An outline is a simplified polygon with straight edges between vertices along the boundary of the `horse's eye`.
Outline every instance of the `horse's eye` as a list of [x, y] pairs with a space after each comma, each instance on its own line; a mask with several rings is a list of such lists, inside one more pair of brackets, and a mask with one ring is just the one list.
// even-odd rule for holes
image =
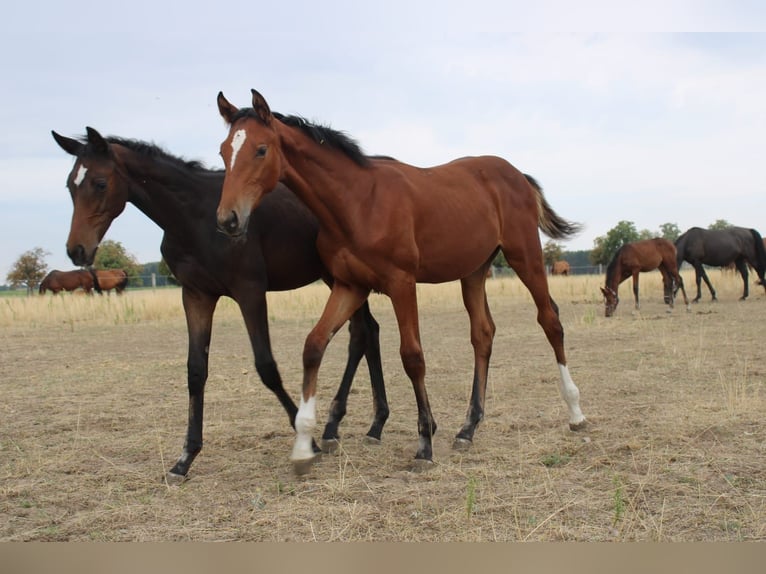
[[266, 154], [268, 149], [266, 145], [262, 145], [257, 148], [256, 153], [256, 157], [264, 157]]
[[96, 191], [101, 192], [105, 191], [107, 187], [107, 183], [106, 180], [102, 179], [96, 179], [98, 180], [94, 180], [93, 184]]

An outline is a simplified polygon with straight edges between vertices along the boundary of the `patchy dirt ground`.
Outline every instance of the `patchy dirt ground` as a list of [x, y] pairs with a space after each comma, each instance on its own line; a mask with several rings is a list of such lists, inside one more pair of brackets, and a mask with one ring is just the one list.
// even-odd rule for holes
[[[411, 386], [400, 365], [395, 321], [387, 300], [376, 296], [372, 304], [380, 325], [391, 416], [379, 447], [362, 443], [371, 416], [369, 380], [364, 363], [352, 391], [340, 454], [325, 456], [306, 477], [294, 477], [289, 460], [293, 434], [281, 409], [256, 375], [241, 319], [230, 305], [216, 318], [206, 399], [205, 446], [182, 487], [167, 487], [162, 478], [181, 452], [186, 422], [186, 329], [180, 313], [170, 318], [122, 323], [18, 320], [0, 331], [3, 398], [0, 402], [0, 540], [201, 540], [300, 541], [659, 540], [761, 540], [766, 538], [766, 439], [762, 329], [766, 316], [766, 295], [754, 286], [750, 301], [736, 301], [742, 282], [717, 280], [720, 299], [667, 313], [656, 289], [642, 284], [642, 312], [633, 311], [626, 282], [616, 316], [606, 320], [597, 292], [600, 278], [552, 278], [552, 289], [561, 309], [571, 370], [590, 424], [585, 432], [568, 431], [565, 405], [556, 388], [558, 370], [527, 295], [512, 279], [492, 280], [490, 303], [497, 328], [484, 421], [469, 453], [452, 451], [451, 440], [463, 421], [471, 384], [472, 360], [467, 318], [456, 290], [443, 297], [423, 298], [421, 329], [426, 352], [428, 388], [439, 430], [435, 438], [435, 469], [422, 474], [409, 471], [416, 444], [416, 411]], [[314, 312], [280, 315], [278, 301], [289, 301], [287, 293], [272, 306], [272, 344], [292, 396], [299, 397], [301, 344], [313, 324]], [[345, 331], [332, 342], [320, 373], [319, 414], [325, 413], [345, 361]]]

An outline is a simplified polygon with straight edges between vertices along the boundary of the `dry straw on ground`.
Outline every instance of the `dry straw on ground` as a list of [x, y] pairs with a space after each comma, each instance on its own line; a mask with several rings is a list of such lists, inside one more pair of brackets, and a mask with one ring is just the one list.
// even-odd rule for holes
[[[0, 403], [0, 540], [326, 540], [467, 541], [478, 540], [763, 540], [766, 533], [766, 439], [761, 325], [766, 317], [766, 295], [755, 286], [749, 301], [739, 302], [740, 278], [712, 273], [721, 301], [712, 304], [707, 296], [688, 313], [680, 305], [670, 314], [662, 303], [659, 277], [642, 274], [643, 309], [633, 311], [630, 283], [623, 283], [617, 316], [606, 320], [598, 291], [602, 277], [552, 277], [550, 286], [561, 309], [571, 370], [591, 426], [581, 434], [568, 431], [565, 406], [556, 389], [557, 369], [527, 292], [515, 278], [489, 281], [489, 300], [498, 329], [493, 353], [485, 419], [469, 453], [451, 451], [452, 437], [462, 422], [470, 389], [472, 362], [467, 320], [456, 285], [422, 287], [420, 294], [428, 387], [439, 430], [435, 438], [435, 469], [419, 475], [409, 471], [416, 440], [415, 399], [398, 357], [398, 334], [388, 300], [374, 295], [373, 310], [380, 322], [385, 374], [392, 414], [379, 447], [363, 444], [371, 410], [369, 380], [364, 362], [352, 392], [339, 455], [325, 456], [305, 479], [293, 476], [288, 458], [293, 434], [277, 401], [259, 382], [237, 307], [229, 300], [220, 302], [214, 330], [206, 404], [205, 447], [182, 487], [166, 487], [161, 477], [180, 453], [186, 421], [186, 334], [178, 290], [128, 293], [125, 297], [41, 297], [0, 300], [3, 399]], [[272, 341], [283, 378], [293, 397], [299, 396], [301, 347], [326, 297], [327, 289], [319, 284], [296, 292], [269, 295]], [[332, 341], [320, 373], [319, 413], [325, 413], [345, 362], [346, 331]]]

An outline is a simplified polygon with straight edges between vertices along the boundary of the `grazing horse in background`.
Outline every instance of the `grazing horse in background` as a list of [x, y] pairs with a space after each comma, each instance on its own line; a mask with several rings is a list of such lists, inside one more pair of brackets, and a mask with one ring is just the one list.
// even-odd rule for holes
[[96, 283], [94, 286], [98, 291], [100, 293], [114, 290], [118, 295], [123, 293], [127, 286], [129, 279], [125, 271], [121, 269], [104, 269], [102, 270], [96, 270]]
[[684, 261], [689, 262], [695, 270], [697, 294], [693, 302], [698, 302], [701, 297], [701, 281], [704, 280], [711, 294], [713, 300], [717, 300], [717, 296], [703, 265], [723, 267], [733, 263], [743, 279], [743, 294], [740, 300], [745, 300], [749, 296], [748, 273], [748, 264], [755, 270], [761, 284], [766, 290], [766, 280], [763, 275], [766, 271], [766, 251], [763, 238], [757, 230], [738, 227], [732, 227], [714, 230], [692, 227], [679, 237], [675, 242], [678, 266]]
[[563, 344], [563, 329], [549, 292], [538, 228], [553, 238], [565, 238], [579, 229], [554, 213], [536, 182], [499, 157], [476, 157], [459, 159], [442, 166], [422, 169], [390, 159], [371, 159], [344, 133], [296, 117], [272, 113], [263, 96], [252, 90], [252, 108], [239, 110], [218, 93], [218, 108], [231, 130], [219, 149], [227, 170], [217, 218], [220, 229], [237, 238], [248, 230], [248, 222], [279, 180], [287, 183], [321, 222], [317, 246], [334, 278], [331, 294], [318, 323], [307, 337], [303, 351], [304, 379], [292, 457], [295, 473], [307, 473], [315, 456], [311, 448], [311, 432], [315, 424], [317, 377], [322, 358], [331, 337], [374, 290], [391, 298], [400, 333], [400, 354], [405, 371], [412, 382], [417, 403], [419, 441], [414, 467], [427, 468], [432, 462], [432, 436], [436, 429], [425, 386], [425, 363], [420, 339], [416, 284], [461, 280], [463, 302], [468, 312], [475, 364], [471, 397], [465, 422], [454, 443], [459, 449], [470, 445], [476, 428], [483, 417], [488, 368], [495, 328], [486, 298], [485, 284], [487, 271], [499, 249], [530, 291], [538, 310], [538, 320], [553, 348], [560, 373], [559, 389], [568, 407], [570, 428], [581, 429], [586, 423], [579, 405], [579, 392], [570, 375]]
[[655, 238], [625, 244], [617, 252], [607, 267], [605, 283], [605, 287], [601, 288], [605, 303], [605, 317], [612, 316], [619, 302], [618, 291], [618, 285], [632, 275], [635, 304], [635, 309], [639, 310], [639, 273], [658, 269], [662, 275], [664, 288], [664, 300], [672, 309], [674, 305], [674, 294], [677, 288], [681, 289], [687, 309], [689, 311], [689, 303], [681, 277], [679, 273], [676, 258], [676, 249], [672, 242], [661, 238]]
[[558, 260], [560, 261], [555, 261], [551, 267], [550, 271], [552, 275], [559, 275], [568, 276], [571, 270], [570, 265], [567, 261], [563, 260]]
[[91, 270], [81, 269], [65, 271], [54, 270], [47, 274], [41, 282], [38, 290], [39, 294], [44, 294], [48, 291], [57, 294], [62, 291], [74, 291], [77, 289], [83, 289], [87, 294], [91, 294], [94, 287], [94, 278]]
[[[235, 241], [216, 231], [215, 213], [224, 177], [223, 171], [205, 169], [200, 163], [176, 158], [153, 144], [114, 137], [106, 138], [90, 127], [84, 140], [74, 140], [52, 132], [57, 144], [77, 159], [66, 182], [75, 205], [66, 249], [74, 264], [92, 264], [98, 246], [111, 223], [130, 201], [164, 231], [161, 252], [181, 286], [188, 331], [188, 427], [182, 455], [165, 478], [173, 483], [182, 481], [202, 446], [204, 390], [208, 374], [208, 357], [214, 310], [220, 297], [230, 297], [238, 303], [244, 320], [261, 380], [278, 398], [294, 427], [297, 407], [285, 390], [270, 345], [266, 291], [291, 290], [331, 276], [323, 266], [316, 248], [317, 220], [283, 184], [276, 187], [253, 217], [254, 221], [247, 235]], [[366, 356], [373, 389], [374, 419], [367, 437], [378, 442], [389, 411], [383, 381], [378, 335], [379, 327], [366, 304], [351, 318], [348, 362], [338, 394], [333, 402], [324, 437], [328, 446], [338, 441], [337, 428], [343, 417], [352, 380], [362, 356]]]

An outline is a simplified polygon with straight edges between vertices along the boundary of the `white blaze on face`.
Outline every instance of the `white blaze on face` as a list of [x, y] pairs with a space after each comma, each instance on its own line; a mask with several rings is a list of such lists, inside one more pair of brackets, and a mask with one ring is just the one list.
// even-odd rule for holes
[[78, 169], [77, 173], [73, 181], [74, 185], [79, 187], [84, 180], [86, 176], [87, 172], [87, 168], [81, 164]]
[[244, 129], [241, 129], [234, 133], [231, 141], [232, 153], [230, 168], [230, 171], [233, 170], [237, 156], [244, 143], [246, 139], [246, 133]]

